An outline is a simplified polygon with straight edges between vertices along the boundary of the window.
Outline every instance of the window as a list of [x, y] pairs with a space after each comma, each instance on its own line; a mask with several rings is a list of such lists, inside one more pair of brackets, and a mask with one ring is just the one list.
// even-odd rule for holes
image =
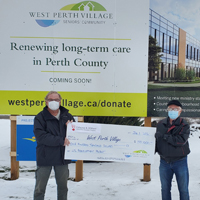
[[168, 78], [170, 78], [170, 74], [171, 68], [169, 67], [171, 67], [169, 62], [168, 67]]
[[155, 24], [159, 24], [159, 16], [158, 19], [156, 15], [156, 17], [154, 16], [152, 16], [152, 22], [157, 23]]
[[165, 34], [163, 32], [162, 43], [162, 52], [164, 52], [164, 48], [165, 38]]
[[178, 39], [176, 39], [175, 48], [175, 55], [178, 55]]
[[171, 54], [171, 36], [169, 36], [169, 54]]
[[174, 55], [175, 55], [175, 39], [173, 37], [171, 40], [171, 52], [172, 50], [171, 54]]
[[154, 37], [156, 40], [156, 34], [157, 30], [155, 28]]
[[190, 59], [190, 51], [191, 47], [190, 49], [188, 44], [188, 59]]
[[188, 60], [188, 55], [189, 51], [188, 53], [189, 49], [188, 45], [187, 44], [186, 53], [186, 57]]

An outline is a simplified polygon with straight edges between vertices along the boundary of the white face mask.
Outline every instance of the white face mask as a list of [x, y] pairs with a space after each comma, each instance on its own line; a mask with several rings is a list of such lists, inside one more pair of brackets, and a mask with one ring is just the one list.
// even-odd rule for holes
[[59, 109], [59, 102], [55, 101], [50, 101], [49, 103], [48, 101], [48, 106], [51, 110], [55, 110]]

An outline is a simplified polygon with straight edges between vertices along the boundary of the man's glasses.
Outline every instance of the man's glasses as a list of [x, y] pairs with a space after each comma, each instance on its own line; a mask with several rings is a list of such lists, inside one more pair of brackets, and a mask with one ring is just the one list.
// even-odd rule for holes
[[59, 102], [61, 100], [59, 99], [47, 99], [48, 102], [54, 101]]
[[179, 111], [181, 109], [179, 108], [167, 108], [167, 111]]

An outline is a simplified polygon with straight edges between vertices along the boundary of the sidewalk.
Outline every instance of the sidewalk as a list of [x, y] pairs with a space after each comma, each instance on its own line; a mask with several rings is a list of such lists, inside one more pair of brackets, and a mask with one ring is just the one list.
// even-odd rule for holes
[[183, 84], [173, 83], [160, 83], [148, 82], [148, 85], [162, 86], [175, 87], [200, 87], [200, 83], [187, 83]]

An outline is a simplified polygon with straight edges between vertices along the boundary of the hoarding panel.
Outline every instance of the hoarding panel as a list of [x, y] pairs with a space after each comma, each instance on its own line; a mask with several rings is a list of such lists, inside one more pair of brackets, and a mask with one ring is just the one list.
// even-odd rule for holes
[[[1, 106], [0, 110], [0, 114], [37, 114], [40, 109], [45, 105], [38, 103], [43, 101], [44, 97], [48, 91], [53, 90], [60, 92], [65, 99], [70, 97], [72, 101], [83, 101], [83, 105], [84, 109], [80, 107], [76, 108], [65, 106], [75, 115], [123, 116], [147, 116], [147, 70], [148, 48], [148, 40], [149, 0], [139, 1], [127, 0], [126, 3], [122, 0], [77, 1], [40, 1], [28, 2], [24, 0], [15, 1], [9, 0], [2, 5], [0, 15], [1, 19], [0, 58], [1, 62], [0, 85], [0, 94], [3, 98], [0, 99]], [[86, 102], [104, 102], [104, 100], [114, 105], [116, 101], [117, 106], [112, 107], [108, 104], [107, 110], [102, 107], [94, 107], [93, 112]], [[29, 102], [34, 101], [36, 106], [28, 106]], [[7, 14], [12, 12], [12, 16]], [[129, 103], [125, 105], [124, 101]]]

